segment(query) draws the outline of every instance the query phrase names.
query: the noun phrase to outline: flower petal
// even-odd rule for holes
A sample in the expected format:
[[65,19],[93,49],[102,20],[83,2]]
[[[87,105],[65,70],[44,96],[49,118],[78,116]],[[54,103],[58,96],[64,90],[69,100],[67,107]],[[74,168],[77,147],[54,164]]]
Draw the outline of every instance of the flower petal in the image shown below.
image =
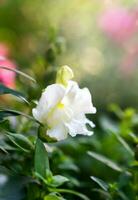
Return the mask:
[[67,132],[68,134],[67,129],[64,125],[61,124],[54,127],[55,128],[49,129],[47,131],[47,135],[48,135],[53,138],[57,139],[57,141],[64,140],[66,137],[67,139]]
[[47,117],[47,122],[51,128],[52,127],[53,127],[57,125],[58,124],[66,122],[71,121],[73,114],[72,110],[68,108],[64,107],[62,108],[58,108],[58,105],[54,107],[53,112],[49,113]]
[[92,102],[92,98],[90,93],[88,89],[87,88],[81,89],[79,88],[77,83],[73,81],[69,81],[68,88],[67,87],[67,92],[63,100],[66,104],[72,108],[73,111],[74,109],[74,114],[76,115],[80,113],[96,113],[96,109],[93,105]]
[[53,84],[49,86],[44,90],[37,106],[32,112],[33,112],[33,116],[39,121],[43,123],[47,122],[46,121],[47,116],[50,111],[57,105],[55,104],[58,104],[64,96],[65,92],[65,88],[62,85],[58,84]]
[[65,123],[65,124],[68,129],[69,134],[73,137],[77,135],[78,134],[85,135],[89,135],[89,136],[93,134],[93,131],[89,131],[86,126],[87,123],[93,126],[94,128],[94,124],[88,120],[85,116],[82,115],[77,118],[75,118],[69,123]]

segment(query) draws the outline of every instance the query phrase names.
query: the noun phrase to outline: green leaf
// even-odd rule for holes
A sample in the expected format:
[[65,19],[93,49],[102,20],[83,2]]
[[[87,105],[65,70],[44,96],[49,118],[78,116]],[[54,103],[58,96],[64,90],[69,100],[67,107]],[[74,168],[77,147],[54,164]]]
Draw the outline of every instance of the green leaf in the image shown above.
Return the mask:
[[52,176],[52,178],[48,180],[47,178],[47,181],[49,186],[54,187],[58,187],[65,183],[65,182],[69,181],[69,179],[63,176],[59,175],[54,175],[56,176]]
[[118,190],[118,193],[122,200],[129,200],[129,199],[122,191]]
[[36,80],[27,74],[22,72],[19,70],[11,68],[4,66],[0,66],[0,68],[7,70],[12,71],[30,80],[36,83]]
[[100,118],[100,124],[103,130],[110,132],[108,131],[117,132],[118,132],[119,128],[118,129],[118,124],[116,123],[108,117],[104,115],[103,114]]
[[26,103],[29,104],[29,103],[23,94],[15,90],[11,89],[7,87],[2,84],[0,84],[0,95],[9,94],[10,94],[17,97]]
[[18,116],[21,114],[17,111],[11,110],[0,110],[0,120],[2,121],[4,118],[12,116]]
[[60,186],[66,182],[70,180],[69,179],[63,176],[59,175],[55,175],[54,177],[51,171],[47,169],[46,172],[46,178],[45,178],[41,175],[39,174],[41,173],[35,172],[36,177],[37,177],[43,181],[47,186],[54,187],[54,188]]
[[108,110],[111,112],[114,112],[121,120],[123,118],[124,114],[120,107],[116,104],[111,104],[108,106]]
[[128,144],[119,134],[113,133],[116,137],[117,139],[120,143],[131,156],[134,156],[134,152],[133,151]]
[[28,115],[19,111],[7,109],[0,109],[0,120],[1,122],[4,118],[12,116],[21,116],[19,115],[29,118],[30,120],[37,121],[35,119]]
[[96,189],[96,188],[91,191],[96,192],[100,194],[103,198],[108,200],[112,200],[112,198],[109,192],[107,192],[101,189]]
[[10,141],[21,150],[27,153],[29,152],[29,151],[20,146],[15,140],[14,138],[8,135],[7,135]]
[[50,170],[49,169],[49,163],[48,154],[44,145],[42,141],[38,138],[36,142],[35,151],[35,161],[34,159],[35,172],[36,172],[41,175],[41,176],[45,178],[46,176],[46,169]]
[[116,171],[121,172],[122,172],[125,170],[121,167],[116,163],[108,158],[107,158],[104,156],[100,154],[96,153],[92,151],[88,151],[88,155],[89,155],[95,159],[101,162],[107,166],[111,168]]
[[1,139],[0,142],[0,150],[6,153],[8,153],[8,151],[17,151],[18,149],[17,148],[12,146],[12,145],[7,144],[4,140]]
[[0,130],[3,129],[5,130],[6,129],[10,130],[8,129],[10,129],[10,125],[9,120],[5,119],[1,121],[0,122]]
[[23,135],[21,134],[19,134],[7,132],[7,135],[10,140],[18,147],[24,150],[25,150],[29,151],[34,149],[33,145],[29,139]]
[[2,151],[7,154],[8,153],[4,147],[0,146],[0,151]]
[[65,199],[61,197],[56,195],[57,194],[52,193],[44,197],[44,200],[65,200]]
[[96,177],[92,176],[90,178],[100,186],[104,191],[108,191],[109,186],[108,185],[107,183],[100,179]]
[[48,189],[52,192],[65,193],[71,194],[76,196],[80,198],[81,199],[86,200],[90,200],[87,196],[79,192],[73,190],[67,189],[60,189],[54,188],[50,188]]

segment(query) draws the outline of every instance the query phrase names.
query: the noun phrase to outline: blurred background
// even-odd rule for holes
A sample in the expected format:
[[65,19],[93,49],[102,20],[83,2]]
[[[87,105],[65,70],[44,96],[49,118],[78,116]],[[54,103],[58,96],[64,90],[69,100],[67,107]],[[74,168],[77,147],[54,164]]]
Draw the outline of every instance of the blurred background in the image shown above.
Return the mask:
[[[61,0],[0,0],[0,64],[10,67],[19,69],[27,73],[36,78],[41,88],[44,88],[54,76],[53,72],[57,70],[57,66],[68,65],[75,71],[75,79],[80,82],[81,86],[87,86],[92,92],[94,105],[98,108],[99,112],[103,112],[109,103],[116,103],[123,107],[138,107],[138,42],[138,0],[71,0],[67,1]],[[34,87],[34,92],[36,86],[32,85],[21,80],[18,81],[25,84],[19,84],[15,77],[9,75],[6,76],[11,78],[7,85],[15,88],[22,87],[26,90],[30,90],[29,86]],[[0,81],[4,83],[3,73],[1,68],[0,75]],[[34,94],[30,94],[31,98]],[[32,93],[33,89],[29,92]]]
[[[16,113],[12,112],[7,113],[3,108],[17,110],[31,115],[32,109],[35,105],[33,100],[39,99],[42,90],[49,84],[54,83],[56,72],[61,65],[69,65],[73,70],[75,74],[75,80],[83,87],[88,87],[91,91],[94,105],[97,109],[98,113],[92,116],[94,122],[97,126],[94,130],[95,134],[91,137],[83,137],[71,138],[55,145],[50,154],[50,161],[54,174],[61,174],[67,176],[71,181],[66,187],[83,193],[94,199],[108,199],[103,197],[103,189],[101,197],[94,190],[95,186],[99,180],[95,184],[89,177],[93,175],[109,183],[109,191],[105,193],[110,193],[114,200],[135,200],[138,195],[138,113],[134,110],[138,109],[138,4],[138,0],[28,0],[0,0],[0,66],[4,66],[15,70],[19,70],[27,74],[36,79],[37,84],[14,72],[0,68],[0,83],[16,90],[8,92],[17,96],[21,96],[15,91],[21,91],[29,101],[30,105],[22,104],[9,95],[1,95],[0,98],[0,137],[0,200],[11,200],[11,193],[14,200],[22,200],[26,194],[23,189],[27,187],[28,200],[41,198],[34,197],[40,189],[37,183],[32,184],[28,181],[25,186],[23,177],[11,177],[11,180],[7,183],[5,177],[9,176],[9,171],[16,176],[24,174],[28,178],[31,174],[34,178],[32,155],[22,151],[17,151],[18,147],[3,133],[3,129],[15,133],[23,133],[33,144],[36,139],[37,124],[27,118],[19,115],[15,120]],[[0,89],[0,94],[5,94],[6,89],[1,85]],[[96,154],[99,153],[114,161],[115,164],[103,157]],[[133,176],[129,178],[129,173],[125,173],[124,169],[129,169]],[[1,164],[10,170],[6,172],[1,169]],[[97,152],[88,155],[86,151],[93,151]],[[3,118],[14,115],[9,119],[4,121]],[[120,171],[117,166],[116,163],[123,167]],[[6,190],[1,189],[4,182]],[[100,159],[103,164],[99,163]],[[97,185],[101,186],[101,182]],[[117,197],[113,196],[117,193]],[[120,194],[121,198],[117,198]]]

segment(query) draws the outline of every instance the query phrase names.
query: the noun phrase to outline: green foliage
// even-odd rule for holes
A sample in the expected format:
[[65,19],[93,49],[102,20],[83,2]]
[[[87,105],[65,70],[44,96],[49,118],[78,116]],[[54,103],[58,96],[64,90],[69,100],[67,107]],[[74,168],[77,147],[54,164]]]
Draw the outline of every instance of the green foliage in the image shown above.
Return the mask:
[[36,172],[42,176],[44,179],[46,176],[46,169],[49,169],[49,167],[48,154],[44,145],[40,139],[37,139],[35,147],[35,158],[34,162],[35,166],[35,172]]
[[27,103],[29,103],[23,95],[24,94],[22,94],[19,92],[12,89],[8,88],[5,86],[1,84],[0,85],[0,95],[7,94],[11,94],[17,97],[23,101]]
[[[6,177],[5,182],[3,181],[1,188],[4,188],[0,194],[0,198],[6,200],[11,196],[15,195],[17,200],[23,199],[28,200],[45,200],[54,199],[52,200],[76,199],[89,200],[93,198],[96,200],[130,200],[128,199],[134,200],[138,195],[138,175],[137,171],[138,167],[138,153],[137,149],[138,141],[137,130],[138,126],[137,113],[134,109],[128,108],[124,111],[116,105],[111,105],[109,110],[113,112],[112,117],[110,114],[101,115],[95,131],[95,135],[91,137],[85,137],[69,138],[63,142],[55,142],[55,140],[50,140],[45,134],[47,127],[43,126],[31,117],[28,109],[32,109],[31,105],[21,104],[25,112],[22,112],[15,108],[14,110],[1,108],[0,113],[0,154],[1,158],[0,163],[0,176]],[[13,94],[18,96],[18,92],[9,89],[4,86],[1,86],[1,95],[5,96],[5,93]],[[10,190],[14,184],[14,177],[21,186],[14,190]]]
[[15,134],[9,132],[8,131],[7,136],[12,143],[16,145],[14,146],[16,146],[22,150],[26,152],[28,152],[32,150],[34,149],[32,148],[34,148],[32,143],[31,142],[28,138],[21,134],[17,134],[13,133]]
[[44,197],[44,200],[65,200],[65,199],[61,197],[56,195],[57,194],[52,193]]
[[107,183],[100,179],[96,177],[92,176],[91,175],[91,179],[95,182],[105,191],[107,191],[109,187]]
[[0,109],[0,120],[2,120],[8,117],[17,116],[23,116],[30,119],[31,120],[35,121],[32,117],[22,112],[14,110],[4,109]]
[[[102,39],[101,34],[97,28],[97,21],[95,17],[99,15],[99,11],[102,7],[102,3],[96,0],[84,2],[82,0],[72,1],[42,1],[26,0],[22,1],[18,0],[4,0],[0,2],[0,40],[8,43],[11,48],[11,54],[18,64],[18,68],[23,70],[11,69],[5,66],[0,66],[0,69],[6,70],[10,70],[16,74],[16,89],[12,89],[0,84],[0,190],[0,200],[93,200],[138,200],[138,111],[133,108],[128,108],[128,105],[137,105],[137,72],[131,77],[123,77],[119,68],[119,63],[126,50],[128,43],[118,47],[106,38]],[[94,91],[94,99],[98,112],[96,122],[95,134],[91,137],[83,137],[69,138],[62,142],[58,142],[50,138],[45,134],[47,127],[43,126],[32,117],[32,110],[33,104],[40,96],[42,90],[49,84],[54,82],[58,68],[61,64],[68,64],[75,67],[76,74],[83,85],[87,86]],[[7,99],[7,94],[22,101],[23,103],[14,100],[13,98]],[[115,104],[107,105],[113,101],[119,102],[123,109],[118,105]],[[127,0],[126,6],[133,5],[133,1]],[[106,104],[108,107],[108,112],[106,109]]]
[[102,155],[98,154],[94,152],[88,152],[88,154],[99,161],[103,163],[114,170],[119,171],[117,172],[121,172],[124,170],[119,166],[117,165],[119,164],[117,164],[111,160]]

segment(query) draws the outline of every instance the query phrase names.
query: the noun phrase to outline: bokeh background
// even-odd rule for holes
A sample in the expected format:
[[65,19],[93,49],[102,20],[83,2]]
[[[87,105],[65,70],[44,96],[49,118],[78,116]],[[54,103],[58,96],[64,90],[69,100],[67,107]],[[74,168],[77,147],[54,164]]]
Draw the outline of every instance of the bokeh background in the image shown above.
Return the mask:
[[[0,66],[4,66],[15,70],[19,70],[27,74],[36,79],[36,83],[16,74],[12,71],[6,70],[0,68],[0,82],[7,86],[23,93],[30,104],[28,106],[10,95],[1,95],[0,98],[0,186],[0,200],[11,200],[11,195],[14,200],[30,199],[28,200],[40,199],[37,193],[43,194],[43,188],[40,188],[36,178],[36,182],[29,182],[28,177],[34,177],[34,169],[32,151],[29,155],[18,149],[19,145],[9,140],[2,130],[26,136],[34,145],[37,137],[36,131],[39,126],[21,115],[15,118],[16,114],[15,112],[6,113],[5,109],[11,109],[21,111],[29,116],[32,115],[32,108],[35,107],[35,100],[39,98],[43,89],[49,84],[54,82],[56,72],[61,65],[69,65],[73,70],[75,74],[75,80],[83,87],[88,87],[91,91],[94,105],[97,109],[97,114],[92,116],[92,120],[96,125],[93,137],[79,137],[73,138],[69,137],[67,140],[51,145],[50,160],[51,168],[54,174],[61,174],[69,177],[70,181],[66,186],[66,188],[75,190],[87,195],[92,199],[98,200],[107,199],[108,194],[115,200],[136,200],[136,194],[138,200],[138,116],[137,112],[138,106],[138,0],[0,0]],[[91,180],[89,176],[95,176],[105,181],[109,188],[107,192],[100,184]],[[67,195],[67,199],[74,199],[74,196]],[[5,91],[2,84],[0,94]],[[2,120],[7,116],[12,116],[5,120]],[[101,189],[95,190],[99,185]],[[118,169],[118,164],[123,167]],[[20,93],[14,93],[16,97]],[[88,156],[88,151],[92,152]],[[24,180],[28,181],[24,185]],[[6,180],[2,181],[5,176]],[[9,170],[5,172],[5,168]],[[24,175],[26,179],[20,175]],[[8,92],[13,94],[13,91]],[[104,158],[98,155],[105,156]]]
[[[63,0],[0,0],[0,44],[6,45],[9,51],[8,57],[14,61],[18,69],[28,73],[40,81],[41,79],[41,88],[44,88],[48,82],[51,71],[56,70],[56,66],[68,65],[74,69],[76,78],[82,86],[86,86],[92,91],[94,103],[100,112],[105,111],[109,103],[117,103],[122,107],[126,107],[131,106],[138,107],[138,52],[138,0],[71,0],[67,1]],[[16,80],[16,88],[21,87]],[[32,83],[25,83],[26,85]]]

